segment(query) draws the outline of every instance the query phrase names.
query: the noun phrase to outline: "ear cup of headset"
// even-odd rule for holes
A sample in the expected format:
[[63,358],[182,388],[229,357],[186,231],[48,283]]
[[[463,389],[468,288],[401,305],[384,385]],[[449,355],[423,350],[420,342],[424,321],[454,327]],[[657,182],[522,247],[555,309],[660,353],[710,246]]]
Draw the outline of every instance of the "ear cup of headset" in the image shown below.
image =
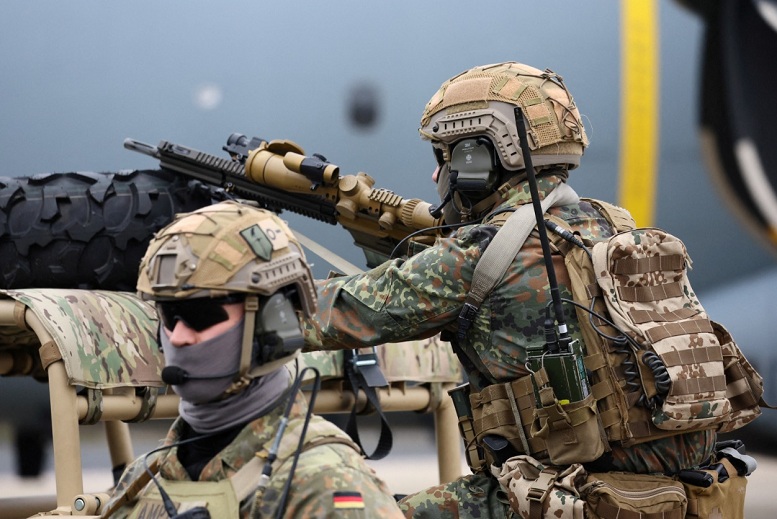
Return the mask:
[[304,342],[300,324],[292,300],[287,293],[281,291],[261,300],[254,331],[253,350],[253,365],[256,366],[265,364],[293,354],[303,346]]
[[492,192],[498,178],[497,159],[495,155],[493,145],[490,140],[484,137],[463,139],[454,145],[451,154],[450,168],[452,172],[456,172],[455,179],[455,186],[451,184],[451,188],[470,198],[476,200],[484,198]]

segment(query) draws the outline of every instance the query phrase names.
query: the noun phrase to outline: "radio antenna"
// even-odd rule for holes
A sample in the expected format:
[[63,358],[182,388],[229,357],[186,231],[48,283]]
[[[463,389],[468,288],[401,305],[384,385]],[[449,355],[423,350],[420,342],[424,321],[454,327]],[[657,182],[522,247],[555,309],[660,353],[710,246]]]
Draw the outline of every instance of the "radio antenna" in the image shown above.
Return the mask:
[[[571,340],[564,318],[561,298],[551,254],[550,247],[544,220],[532,158],[528,143],[523,110],[517,106],[514,111],[520,146],[522,152],[533,206],[546,269],[550,287],[550,292],[558,333],[558,338],[548,342],[548,350],[552,353],[569,351]],[[546,337],[549,337],[548,326],[552,327],[552,323],[546,323]],[[556,335],[550,329],[550,336]]]

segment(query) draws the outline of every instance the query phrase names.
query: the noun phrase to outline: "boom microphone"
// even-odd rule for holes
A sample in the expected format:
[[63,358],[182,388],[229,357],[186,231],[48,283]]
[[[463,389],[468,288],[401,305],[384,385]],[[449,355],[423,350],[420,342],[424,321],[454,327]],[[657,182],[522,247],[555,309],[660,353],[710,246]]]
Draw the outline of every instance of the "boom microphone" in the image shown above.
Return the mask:
[[224,378],[236,375],[239,372],[236,370],[231,372],[213,375],[201,376],[196,376],[189,374],[189,372],[178,366],[166,366],[161,373],[161,377],[163,382],[169,385],[181,385],[191,380],[203,380]]
[[451,200],[452,196],[451,191],[449,190],[439,205],[435,206],[430,206],[429,212],[432,217],[436,219],[442,215],[444,206],[448,204]]

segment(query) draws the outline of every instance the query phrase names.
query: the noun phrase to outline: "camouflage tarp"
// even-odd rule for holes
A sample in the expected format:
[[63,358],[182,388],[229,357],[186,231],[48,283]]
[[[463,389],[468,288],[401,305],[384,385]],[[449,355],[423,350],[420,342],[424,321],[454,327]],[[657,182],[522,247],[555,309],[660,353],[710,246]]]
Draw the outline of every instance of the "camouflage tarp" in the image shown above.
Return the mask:
[[141,301],[133,293],[64,289],[26,289],[0,291],[3,296],[10,297],[24,304],[33,311],[58,347],[71,385],[78,385],[90,388],[105,388],[129,386],[163,386],[160,377],[163,360],[157,345],[156,334],[157,321],[155,309],[150,305]]
[[[385,377],[388,382],[412,381],[417,382],[459,382],[463,379],[459,362],[448,343],[439,340],[439,335],[428,339],[386,344],[375,349],[378,356],[378,362]],[[304,353],[300,357],[302,366],[312,366],[317,368],[323,378],[344,378],[343,351],[317,351]],[[371,352],[370,348],[359,350],[363,353]]]
[[[104,388],[128,386],[162,386],[160,375],[164,362],[158,347],[156,335],[157,319],[153,306],[139,299],[134,293],[94,290],[60,289],[24,289],[20,290],[0,290],[0,297],[12,298],[22,303],[34,312],[58,347],[66,368],[70,384],[93,388]],[[391,344],[376,348],[379,363],[387,381],[444,382],[460,382],[461,374],[458,362],[449,345],[435,338]],[[341,351],[302,353],[301,366],[316,366],[324,379],[344,378],[343,355]],[[34,342],[31,332],[23,332],[17,328],[3,327],[0,337],[22,338],[26,345]]]

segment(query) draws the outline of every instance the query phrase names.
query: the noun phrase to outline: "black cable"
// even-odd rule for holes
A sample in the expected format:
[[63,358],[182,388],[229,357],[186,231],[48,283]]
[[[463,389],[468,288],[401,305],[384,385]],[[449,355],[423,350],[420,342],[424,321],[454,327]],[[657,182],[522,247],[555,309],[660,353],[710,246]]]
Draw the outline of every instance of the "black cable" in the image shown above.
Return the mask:
[[[301,371],[299,375],[295,380],[294,389],[284,414],[285,421],[288,422],[288,418],[294,401],[299,390],[304,373],[308,370],[314,371],[314,381],[308,406],[298,444],[287,479],[284,485],[279,505],[276,511],[276,518],[279,519],[283,517],[283,512],[285,511],[286,503],[297,464],[303,448],[307,430],[311,417],[317,394],[321,387],[320,373],[315,367],[306,367]],[[280,443],[283,432],[279,428],[279,434],[275,441]],[[268,464],[271,462],[268,457]]]
[[452,191],[449,189],[446,195],[442,199],[440,204],[436,206],[430,207],[429,211],[431,216],[436,219],[442,217],[444,207],[451,201],[452,197]]
[[[159,447],[150,451],[143,456],[143,464],[146,472],[157,487],[159,491],[166,512],[170,518],[180,517],[176,508],[172,500],[151,471],[148,465],[148,460],[149,456],[155,453],[183,445],[213,436],[221,431],[215,431],[207,434],[197,436]],[[198,507],[190,511],[201,514],[201,517],[209,517],[207,510],[202,507]]]
[[[591,308],[586,307],[578,302],[562,297],[561,301],[577,307],[589,313],[590,324],[596,333],[602,337],[613,342],[619,342],[619,338],[625,340],[632,344],[635,349],[642,349],[640,345],[632,338],[619,329],[613,322],[597,312],[593,310],[593,305],[595,298],[592,301]],[[606,324],[612,327],[622,335],[619,337],[610,336],[599,329],[591,318],[595,317],[601,320]],[[552,301],[546,304],[546,312],[548,311],[548,307],[552,304]]]
[[439,225],[421,229],[409,234],[400,240],[394,248],[389,256],[389,259],[394,259],[399,249],[404,242],[420,234],[435,230],[439,230],[456,229],[462,227],[479,223],[483,219],[473,220],[466,222]]
[[[609,320],[600,315],[593,310],[597,298],[593,295],[589,309],[576,302],[562,297],[562,301],[570,303],[588,312],[589,324],[599,336],[612,342],[615,353],[627,356],[622,362],[624,379],[630,392],[637,392],[641,393],[636,404],[653,409],[663,404],[665,397],[671,389],[671,378],[665,365],[656,352],[649,350],[643,352],[642,362],[653,372],[657,395],[649,398],[645,393],[644,384],[638,364],[637,353],[643,347],[629,335],[625,333]],[[569,231],[560,227],[547,219],[544,224],[553,232],[574,245],[583,249],[593,264],[592,253],[579,238]],[[603,332],[593,321],[594,315],[616,330],[621,335],[617,336],[611,336]],[[632,346],[632,350],[625,348],[627,341]],[[546,316],[550,307],[546,305]],[[546,317],[546,336],[548,334]]]
[[509,212],[514,213],[517,209],[514,207],[502,207],[504,208],[497,209],[487,214],[480,220],[491,219],[496,216],[503,213]]
[[660,400],[657,404],[663,403],[664,399],[671,389],[671,377],[669,374],[665,364],[655,351],[647,351],[643,354],[642,359],[645,364],[653,372],[657,394],[654,398]]
[[[641,373],[638,368],[637,351],[643,349],[633,338],[622,331],[611,321],[593,310],[595,300],[594,296],[590,309],[575,301],[563,298],[563,302],[571,304],[589,313],[589,322],[591,326],[598,335],[614,344],[613,348],[616,353],[626,356],[622,364],[625,383],[629,389],[626,393],[635,392],[642,393],[636,404],[653,409],[663,403],[663,398],[671,388],[671,380],[663,362],[654,352],[647,350],[643,355],[642,360],[654,374],[656,389],[659,394],[651,398],[646,397]],[[603,332],[593,321],[593,316],[598,318],[622,335],[614,337]],[[627,341],[633,349],[625,348]]]
[[[629,392],[640,393],[639,399],[637,403],[646,407],[650,407],[645,394],[644,383],[638,364],[637,353],[642,347],[631,336],[625,333],[620,329],[610,320],[593,311],[596,300],[596,296],[592,297],[590,308],[586,309],[589,312],[589,323],[596,333],[605,339],[611,341],[615,352],[625,357],[622,362],[624,379]],[[595,316],[616,330],[621,335],[615,336],[611,336],[602,331],[593,321],[593,316]],[[631,349],[626,347],[627,343],[631,345]],[[585,309],[581,304],[580,307]]]
[[544,220],[544,223],[547,228],[570,243],[582,249],[588,256],[592,263],[593,263],[592,253],[579,238],[572,233],[572,232],[561,227],[549,220]]

